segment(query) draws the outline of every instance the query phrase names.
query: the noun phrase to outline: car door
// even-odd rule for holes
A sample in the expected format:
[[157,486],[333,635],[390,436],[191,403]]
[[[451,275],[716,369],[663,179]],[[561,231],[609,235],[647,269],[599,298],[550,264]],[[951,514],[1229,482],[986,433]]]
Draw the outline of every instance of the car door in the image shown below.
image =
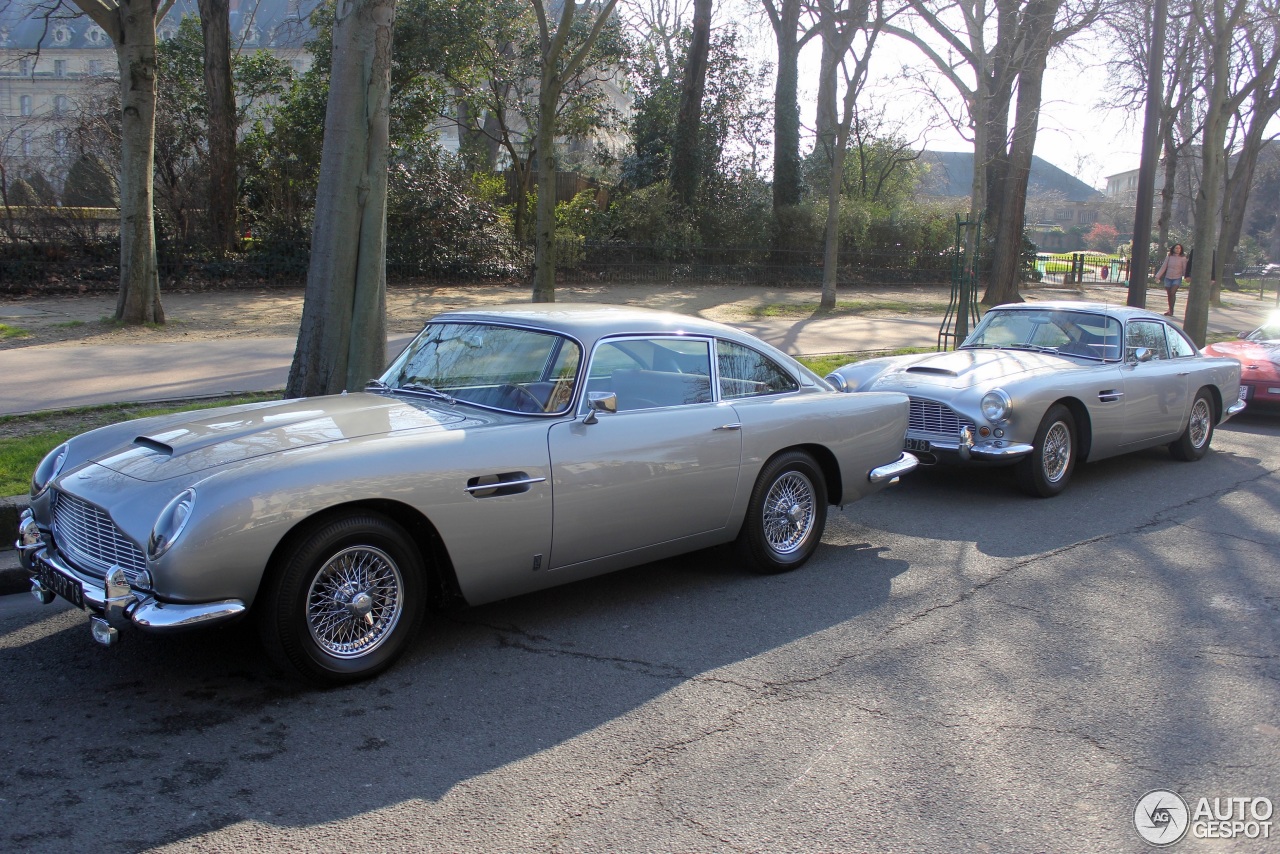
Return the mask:
[[732,406],[715,400],[712,388],[710,339],[654,336],[606,340],[597,345],[588,374],[588,390],[616,394],[618,411],[551,425],[549,439],[554,501],[551,569],[558,568],[724,528],[734,499],[741,460],[741,432]]
[[[1184,361],[1171,359],[1164,323],[1155,320],[1135,319],[1126,323],[1124,385],[1124,446],[1151,444],[1176,437],[1181,431],[1187,414],[1188,400],[1188,369]],[[1139,362],[1136,353],[1143,348],[1153,353],[1149,361]]]

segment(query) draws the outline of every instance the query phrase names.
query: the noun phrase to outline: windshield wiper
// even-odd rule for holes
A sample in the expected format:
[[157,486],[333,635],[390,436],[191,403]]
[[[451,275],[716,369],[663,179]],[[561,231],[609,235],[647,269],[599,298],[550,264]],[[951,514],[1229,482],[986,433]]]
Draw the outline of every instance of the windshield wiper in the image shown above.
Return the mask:
[[1020,343],[1012,348],[1019,349],[1029,350],[1034,352],[1058,355],[1060,350],[1056,347],[1026,343]]
[[370,379],[365,386],[365,390],[382,391],[389,391],[392,389],[387,384],[379,379]]
[[418,393],[433,398],[442,400],[452,405],[457,403],[454,397],[429,385],[417,382],[414,382],[402,385],[393,390],[400,391],[406,391]]

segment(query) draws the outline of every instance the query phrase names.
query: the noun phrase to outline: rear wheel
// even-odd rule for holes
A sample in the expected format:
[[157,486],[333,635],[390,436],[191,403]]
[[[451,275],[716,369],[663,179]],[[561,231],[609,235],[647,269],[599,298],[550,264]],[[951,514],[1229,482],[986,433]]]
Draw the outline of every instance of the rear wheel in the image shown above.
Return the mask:
[[1076,460],[1076,428],[1074,418],[1068,409],[1060,404],[1054,404],[1046,413],[1036,433],[1033,452],[1018,463],[1014,470],[1019,487],[1028,494],[1035,497],[1053,497],[1064,490],[1072,474]]
[[425,608],[425,570],[416,546],[398,525],[376,513],[358,512],[321,520],[298,534],[267,581],[255,607],[265,648],[280,667],[316,684],[341,684],[368,678],[388,668],[410,643],[419,628]]
[[1195,461],[1201,459],[1209,449],[1214,430],[1214,404],[1207,390],[1201,389],[1193,401],[1187,426],[1182,435],[1169,446],[1171,454],[1177,459],[1184,461]]
[[753,572],[776,573],[797,569],[813,555],[824,529],[827,511],[827,489],[822,471],[809,455],[799,451],[790,451],[779,455],[768,462],[762,470],[753,489],[747,514],[735,545],[739,557]]

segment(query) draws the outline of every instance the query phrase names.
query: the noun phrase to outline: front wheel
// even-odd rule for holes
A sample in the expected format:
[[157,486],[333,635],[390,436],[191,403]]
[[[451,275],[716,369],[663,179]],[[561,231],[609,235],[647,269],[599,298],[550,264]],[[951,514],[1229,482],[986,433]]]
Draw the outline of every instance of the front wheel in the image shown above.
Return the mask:
[[275,662],[284,669],[316,684],[342,684],[368,678],[386,669],[405,650],[418,630],[425,607],[425,570],[417,548],[400,527],[382,515],[360,512],[321,520],[300,532],[284,550],[281,560],[267,579],[255,608],[264,645]]
[[827,512],[827,489],[822,471],[809,455],[799,451],[791,451],[779,455],[768,462],[761,472],[753,489],[746,517],[735,544],[739,558],[753,571],[760,573],[776,573],[797,569],[813,555],[824,529]]
[[1065,489],[1072,474],[1076,460],[1076,428],[1074,418],[1068,409],[1060,404],[1055,404],[1046,413],[1036,433],[1033,452],[1018,463],[1014,471],[1019,487],[1026,493],[1034,497],[1054,497]]
[[1169,445],[1170,452],[1177,459],[1184,461],[1195,461],[1201,459],[1209,449],[1214,430],[1214,406],[1208,392],[1202,388],[1197,394],[1191,408],[1188,424],[1181,436]]

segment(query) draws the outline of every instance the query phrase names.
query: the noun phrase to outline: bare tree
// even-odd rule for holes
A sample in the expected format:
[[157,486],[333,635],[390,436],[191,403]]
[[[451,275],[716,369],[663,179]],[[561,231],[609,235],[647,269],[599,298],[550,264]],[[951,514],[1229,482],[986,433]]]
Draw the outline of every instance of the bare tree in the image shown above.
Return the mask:
[[[844,93],[839,111],[825,139],[819,137],[819,146],[826,144],[829,165],[821,308],[835,308],[839,259],[839,218],[846,155],[858,97],[865,81],[873,47],[885,21],[883,5],[880,1],[873,7],[869,0],[818,0],[819,19],[818,26],[823,42],[823,63],[820,74],[834,94],[837,85],[843,85]],[[865,38],[858,51],[852,50],[860,33]]]
[[1232,117],[1257,84],[1257,78],[1244,79],[1233,93],[1232,56],[1239,49],[1243,31],[1242,23],[1248,18],[1252,0],[1192,0],[1192,15],[1200,35],[1201,86],[1205,107],[1205,119],[1201,139],[1201,179],[1195,199],[1195,232],[1192,268],[1183,328],[1199,347],[1206,343],[1208,312],[1213,282],[1214,252],[1217,247],[1216,226],[1225,173],[1225,147],[1227,131]]
[[1228,162],[1217,251],[1221,271],[1213,286],[1211,298],[1215,305],[1220,304],[1221,286],[1235,287],[1234,275],[1236,254],[1242,232],[1246,209],[1260,154],[1269,138],[1267,127],[1280,109],[1280,75],[1276,72],[1280,57],[1280,4],[1273,0],[1263,0],[1246,23],[1243,34],[1245,52],[1241,70],[1254,81],[1247,108],[1238,111],[1234,119],[1240,138],[1233,164]]
[[[1037,132],[1043,75],[1049,53],[1094,23],[1104,6],[1100,0],[910,0],[915,19],[885,29],[917,46],[960,99],[963,112],[954,116],[957,125],[971,134],[975,152],[969,229],[965,239],[968,252],[976,252],[975,227],[985,208],[989,234],[994,236],[993,269],[983,301],[989,304],[1018,299],[1018,264],[1022,243],[1021,229],[1031,157]],[[1017,89],[1016,115],[1012,133],[1008,125]],[[938,102],[945,105],[945,96],[935,89]]]
[[390,74],[395,0],[338,0],[335,12],[331,76],[302,323],[287,386],[290,396],[308,396],[361,387],[384,369],[386,344],[385,273]]
[[801,49],[818,31],[812,27],[802,27],[801,20],[805,6],[803,0],[761,0],[774,34],[777,50],[777,62],[774,100],[773,205],[775,211],[798,204],[801,198],[802,182],[799,148],[800,130],[798,99],[798,62]]
[[[535,253],[532,298],[534,302],[555,302],[555,220],[557,157],[555,145],[558,115],[566,82],[572,78],[582,66],[611,17],[617,0],[596,3],[562,0],[558,22],[549,19],[550,0],[531,0],[538,20],[541,67],[535,146],[538,153],[538,185],[535,232]],[[575,41],[572,52],[568,51],[575,22],[582,27],[583,36]]]
[[[109,36],[117,53],[121,109],[120,206],[120,284],[115,319],[125,323],[164,323],[164,312],[161,304],[155,244],[153,171],[155,138],[156,76],[156,28],[173,5],[174,0],[70,0]],[[61,0],[48,0],[32,12],[48,21],[67,9]]]

